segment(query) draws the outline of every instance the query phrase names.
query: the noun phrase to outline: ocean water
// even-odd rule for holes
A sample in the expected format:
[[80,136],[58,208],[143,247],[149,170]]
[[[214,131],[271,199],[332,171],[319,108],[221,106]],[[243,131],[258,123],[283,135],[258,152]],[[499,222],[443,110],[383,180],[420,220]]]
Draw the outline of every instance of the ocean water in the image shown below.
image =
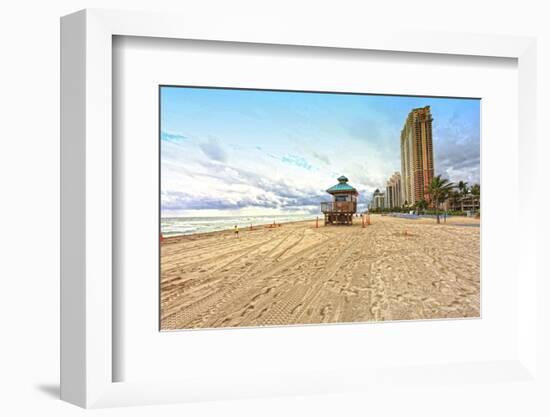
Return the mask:
[[277,223],[283,223],[307,220],[315,220],[317,216],[322,217],[319,215],[306,215],[301,214],[297,215],[281,215],[259,216],[236,216],[214,217],[174,217],[161,219],[161,231],[164,236],[186,235],[209,232],[233,229],[237,224],[241,231],[251,225],[254,226],[271,224],[275,221]]

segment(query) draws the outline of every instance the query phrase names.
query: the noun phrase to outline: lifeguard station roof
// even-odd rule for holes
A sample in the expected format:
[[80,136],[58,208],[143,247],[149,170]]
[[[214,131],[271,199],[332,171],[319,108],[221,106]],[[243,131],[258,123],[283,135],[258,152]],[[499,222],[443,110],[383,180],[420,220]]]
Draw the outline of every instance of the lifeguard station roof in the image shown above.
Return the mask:
[[357,190],[353,187],[348,184],[347,185],[348,179],[348,178],[344,176],[340,176],[338,179],[339,183],[335,185],[326,190],[326,192],[330,194],[337,193],[346,192],[353,193],[357,193]]

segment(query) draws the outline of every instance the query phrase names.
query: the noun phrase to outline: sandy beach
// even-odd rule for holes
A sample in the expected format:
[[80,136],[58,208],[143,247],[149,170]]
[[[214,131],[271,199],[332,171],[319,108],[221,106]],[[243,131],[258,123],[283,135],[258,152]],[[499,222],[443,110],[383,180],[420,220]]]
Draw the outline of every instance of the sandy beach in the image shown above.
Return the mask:
[[394,320],[480,317],[480,234],[479,219],[453,217],[438,226],[434,219],[406,219],[377,215],[371,215],[372,224],[362,229],[360,217],[353,226],[321,226],[315,229],[315,221],[289,223],[272,229],[257,225],[253,230],[241,229],[238,239],[231,231],[165,238],[161,246],[161,330],[224,327],[379,321]]

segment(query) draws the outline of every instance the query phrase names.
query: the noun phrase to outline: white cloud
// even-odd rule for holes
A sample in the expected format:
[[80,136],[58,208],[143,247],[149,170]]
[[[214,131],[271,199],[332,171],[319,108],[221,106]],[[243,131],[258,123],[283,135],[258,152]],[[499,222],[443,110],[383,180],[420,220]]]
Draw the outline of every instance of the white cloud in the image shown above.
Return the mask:
[[223,147],[221,146],[219,141],[217,138],[210,136],[207,140],[200,143],[199,145],[204,154],[210,158],[214,160],[222,162],[226,162],[227,158],[227,153]]

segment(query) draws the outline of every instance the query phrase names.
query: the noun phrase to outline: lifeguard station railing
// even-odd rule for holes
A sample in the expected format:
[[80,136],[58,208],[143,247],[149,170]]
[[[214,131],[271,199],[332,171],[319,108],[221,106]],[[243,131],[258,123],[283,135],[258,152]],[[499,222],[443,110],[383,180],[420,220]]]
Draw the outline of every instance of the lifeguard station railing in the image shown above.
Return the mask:
[[357,203],[355,202],[343,201],[345,202],[321,202],[321,213],[356,213]]

